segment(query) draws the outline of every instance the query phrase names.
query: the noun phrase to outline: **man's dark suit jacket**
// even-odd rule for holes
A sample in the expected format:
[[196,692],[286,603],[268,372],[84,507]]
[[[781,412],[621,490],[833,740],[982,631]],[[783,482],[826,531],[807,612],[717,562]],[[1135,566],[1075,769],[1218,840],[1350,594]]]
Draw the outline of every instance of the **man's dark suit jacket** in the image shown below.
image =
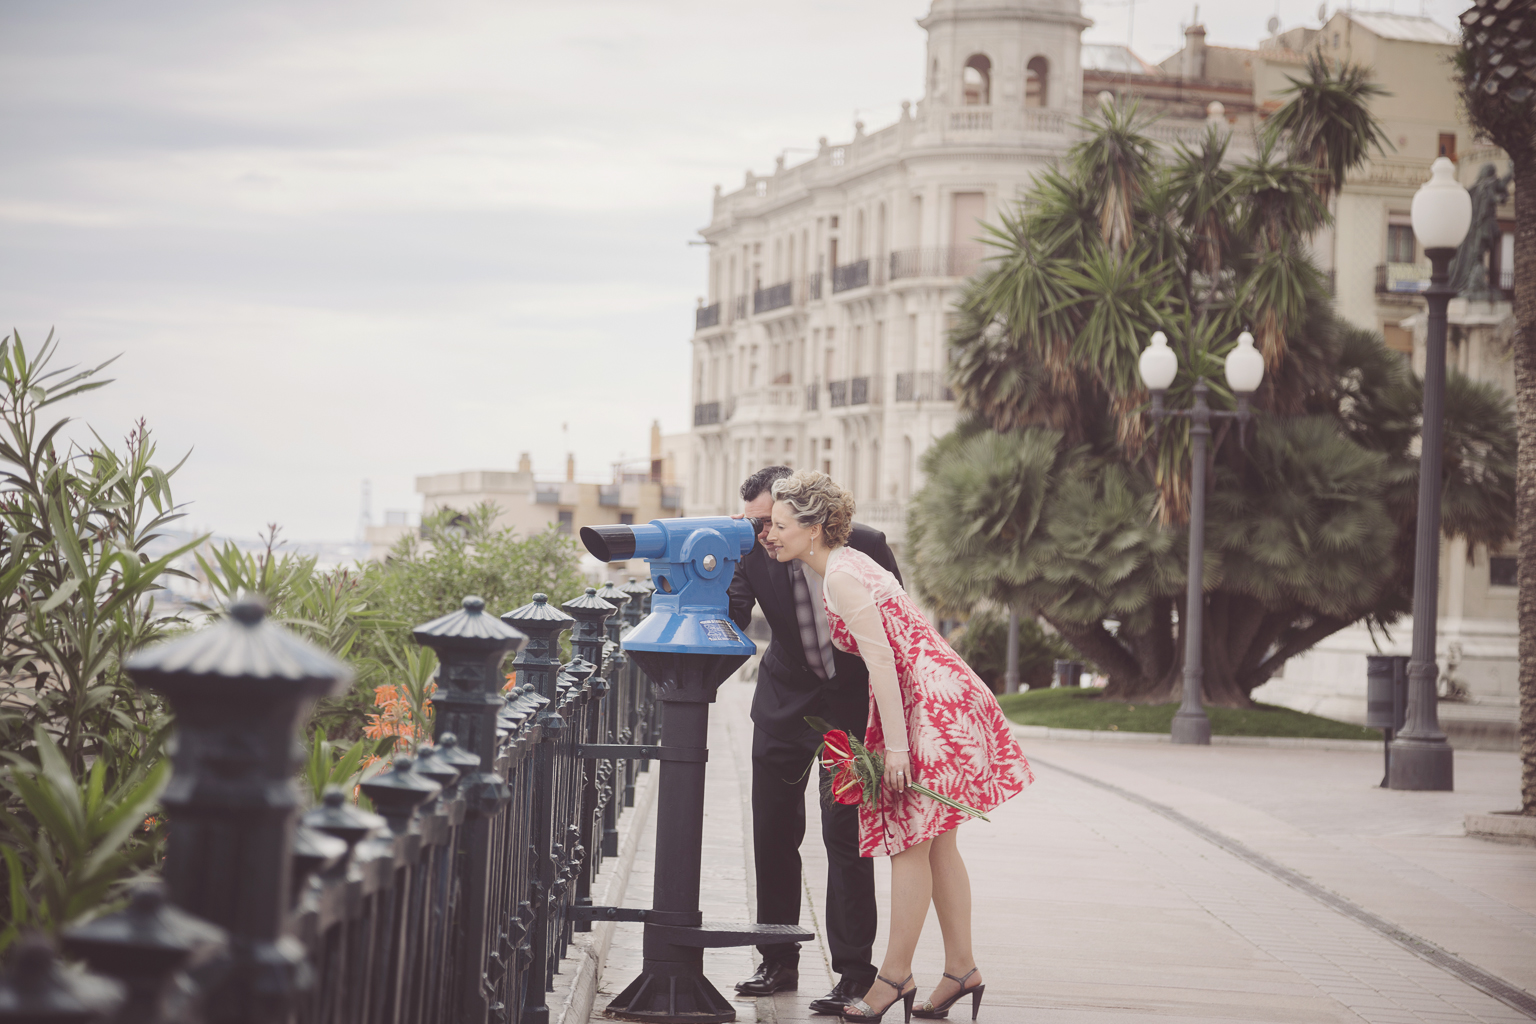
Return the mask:
[[[809,667],[802,644],[789,565],[770,558],[759,541],[740,562],[729,590],[731,617],[744,632],[750,623],[754,600],[762,610],[773,636],[760,664],[751,715],[756,726],[785,741],[797,741],[809,731],[803,716],[816,715],[863,738],[868,716],[868,673],[864,660],[834,648],[835,678],[824,682]],[[901,580],[896,562],[882,532],[854,523],[849,546],[863,552]]]

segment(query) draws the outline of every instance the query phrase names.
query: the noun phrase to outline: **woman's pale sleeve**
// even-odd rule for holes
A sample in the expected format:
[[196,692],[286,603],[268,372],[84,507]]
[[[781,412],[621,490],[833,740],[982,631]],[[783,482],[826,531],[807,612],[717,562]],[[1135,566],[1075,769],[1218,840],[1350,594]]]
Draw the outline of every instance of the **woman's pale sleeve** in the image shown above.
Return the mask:
[[905,718],[893,651],[884,628],[883,617],[870,592],[858,579],[846,572],[830,572],[824,582],[837,614],[844,620],[857,643],[860,654],[868,669],[871,691],[875,699],[887,748],[894,751],[906,751],[909,747]]

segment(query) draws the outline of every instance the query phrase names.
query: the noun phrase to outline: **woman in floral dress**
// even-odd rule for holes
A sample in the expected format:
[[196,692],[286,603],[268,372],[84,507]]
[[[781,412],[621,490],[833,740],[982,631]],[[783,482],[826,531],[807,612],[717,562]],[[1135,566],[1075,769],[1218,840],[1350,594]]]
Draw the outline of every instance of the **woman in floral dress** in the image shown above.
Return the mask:
[[1034,778],[993,694],[928,622],[895,578],[863,553],[844,545],[851,531],[854,500],[825,474],[803,470],[774,484],[771,537],[778,545],[779,561],[798,560],[820,577],[833,644],[861,657],[868,665],[871,695],[866,745],[884,756],[884,775],[875,806],[859,808],[861,854],[892,857],[892,900],[889,941],[878,979],[862,999],[849,1005],[844,1020],[874,1021],[899,1000],[910,1011],[916,989],[910,964],[930,902],[938,915],[945,948],[945,975],[916,1016],[941,1018],[961,995],[973,995],[973,1015],[983,983],[972,953],[969,879],[955,839],[966,814],[907,788],[913,780],[984,814],[1023,790]]

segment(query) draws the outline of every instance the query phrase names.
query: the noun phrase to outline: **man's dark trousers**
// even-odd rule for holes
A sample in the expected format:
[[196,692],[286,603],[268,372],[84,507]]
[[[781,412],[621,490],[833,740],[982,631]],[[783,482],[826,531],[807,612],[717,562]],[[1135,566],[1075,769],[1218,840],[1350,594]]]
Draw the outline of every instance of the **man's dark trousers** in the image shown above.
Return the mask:
[[[817,780],[824,769],[809,770],[820,736],[808,730],[801,742],[788,742],[761,729],[754,730],[752,798],[758,920],[765,923],[797,924],[801,918],[802,868],[799,848],[806,829],[805,790],[809,780]],[[873,984],[872,950],[877,924],[873,859],[859,856],[858,807],[821,803],[822,835],[829,862],[826,897],[821,909],[834,972],[862,984]],[[758,947],[766,962],[796,966],[799,954],[796,943]]]
[[[808,666],[796,614],[795,589],[788,565],[768,558],[760,543],[743,557],[730,587],[730,615],[744,631],[750,624],[754,604],[763,613],[773,638],[759,665],[753,704],[753,827],[759,922],[799,924],[802,885],[799,846],[805,831],[805,786],[818,775],[810,769],[820,738],[805,722],[806,715],[816,716],[862,739],[867,722],[869,695],[867,667],[859,657],[834,649],[834,680],[820,679]],[[850,983],[867,986],[875,981],[872,949],[877,923],[872,859],[858,857],[857,808],[822,803],[823,838],[829,861],[826,904],[821,908],[834,971]],[[865,553],[900,579],[895,559],[882,533],[855,522],[848,545]],[[797,966],[799,950],[795,944],[758,946],[766,962]]]

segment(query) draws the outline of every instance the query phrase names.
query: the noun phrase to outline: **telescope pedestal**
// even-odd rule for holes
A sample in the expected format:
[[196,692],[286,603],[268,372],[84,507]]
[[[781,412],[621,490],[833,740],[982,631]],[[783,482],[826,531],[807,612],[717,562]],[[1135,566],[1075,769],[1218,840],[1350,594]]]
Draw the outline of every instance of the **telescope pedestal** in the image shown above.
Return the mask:
[[702,956],[704,948],[777,942],[811,941],[814,935],[795,926],[750,924],[704,925],[699,910],[699,896],[709,707],[721,682],[745,662],[744,655],[674,653],[632,650],[627,652],[652,681],[661,705],[661,747],[653,906],[644,916],[643,971],[607,1006],[607,1013],[619,1019],[674,1024],[726,1024],[737,1019],[733,1006],[702,973]]

